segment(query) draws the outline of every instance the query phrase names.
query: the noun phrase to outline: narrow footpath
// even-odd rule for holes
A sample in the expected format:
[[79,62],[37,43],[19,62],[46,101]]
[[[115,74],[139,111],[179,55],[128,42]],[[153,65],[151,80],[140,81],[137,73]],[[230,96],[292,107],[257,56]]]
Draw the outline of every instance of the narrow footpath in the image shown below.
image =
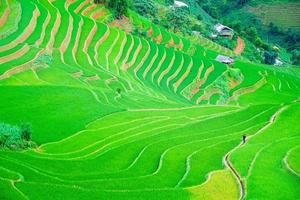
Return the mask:
[[226,167],[231,170],[232,174],[233,173],[237,180],[240,186],[240,200],[242,200],[244,199],[246,195],[245,184],[241,176],[230,161],[230,157],[234,151],[235,152],[238,149],[247,144],[248,141],[255,136],[261,133],[272,125],[280,114],[286,109],[289,107],[287,106],[282,106],[272,115],[268,123],[269,124],[267,124],[254,134],[250,136],[248,136],[244,144],[243,141],[241,143],[226,154],[223,161]]
[[241,55],[243,52],[245,48],[245,43],[243,39],[239,37],[237,39],[237,45],[234,51],[236,55]]

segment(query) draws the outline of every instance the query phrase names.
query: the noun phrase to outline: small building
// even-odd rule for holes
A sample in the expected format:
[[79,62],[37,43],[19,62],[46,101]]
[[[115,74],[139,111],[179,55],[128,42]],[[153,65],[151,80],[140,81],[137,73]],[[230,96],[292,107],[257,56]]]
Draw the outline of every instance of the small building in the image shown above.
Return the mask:
[[283,63],[280,59],[276,58],[278,59],[275,59],[275,61],[274,65],[277,66],[282,66],[283,64]]
[[219,36],[225,37],[232,38],[234,34],[234,30],[230,28],[219,23],[214,26],[214,27],[217,32]]
[[218,55],[216,58],[216,61],[223,62],[221,63],[228,64],[233,64],[234,63],[234,59],[231,58],[227,56],[222,55]]
[[174,1],[174,3],[173,7],[175,8],[184,7],[189,8],[189,7],[186,3],[179,1]]

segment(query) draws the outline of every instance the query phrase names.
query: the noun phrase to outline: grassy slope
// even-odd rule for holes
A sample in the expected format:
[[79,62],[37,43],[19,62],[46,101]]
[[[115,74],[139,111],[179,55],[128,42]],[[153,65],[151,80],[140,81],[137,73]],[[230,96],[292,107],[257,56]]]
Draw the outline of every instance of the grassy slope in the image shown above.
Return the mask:
[[[154,36],[162,34],[163,42],[159,45],[149,39],[141,39],[97,22],[97,34],[88,44],[87,40],[94,23],[89,16],[83,16],[82,11],[91,5],[88,4],[79,9],[84,0],[75,1],[66,9],[63,3],[32,0],[30,5],[25,0],[21,0],[22,9],[27,9],[28,13],[32,13],[35,5],[43,12],[37,19],[37,25],[32,35],[21,43],[33,45],[44,31],[45,36],[39,48],[44,49],[50,43],[58,11],[63,21],[58,28],[53,45],[58,48],[68,34],[69,23],[73,22],[73,30],[65,52],[50,48],[47,53],[52,54],[53,60],[51,64],[38,66],[31,62],[30,69],[0,79],[0,121],[15,124],[22,122],[30,122],[33,126],[33,139],[40,144],[39,148],[22,152],[0,151],[0,189],[5,192],[0,194],[1,199],[38,199],[42,196],[51,199],[98,199],[203,199],[238,199],[240,186],[233,174],[224,164],[223,157],[240,143],[242,135],[254,135],[247,144],[233,151],[230,160],[247,185],[246,199],[262,199],[266,197],[273,199],[299,199],[298,177],[281,164],[287,153],[291,151],[287,159],[291,167],[297,172],[299,164],[295,148],[299,143],[299,135],[295,129],[298,117],[290,117],[299,111],[300,70],[296,69],[280,69],[238,61],[233,67],[240,70],[244,77],[241,83],[228,91],[230,96],[226,105],[210,105],[200,106],[195,104],[200,97],[209,92],[214,93],[209,99],[198,103],[219,102],[220,98],[214,91],[228,66],[214,62],[210,59],[217,54],[214,50],[225,51],[209,41],[210,50],[192,41],[174,35],[141,19],[140,24],[147,30],[148,25],[153,26]],[[15,33],[0,42],[0,59],[14,53],[18,47],[2,51],[3,46],[16,39],[30,20],[30,14],[22,16],[19,28]],[[15,59],[11,62],[2,62],[0,75],[32,59],[38,53],[33,51]],[[174,41],[183,40],[183,50],[165,47],[172,36]],[[46,9],[52,17],[45,30],[42,28]],[[194,47],[199,50],[192,57],[187,49]],[[197,89],[196,84],[199,88],[192,99],[188,97],[193,90]],[[277,186],[285,189],[280,191],[273,191]],[[137,23],[139,18],[135,15],[134,19]],[[121,89],[121,93],[117,94],[117,89]],[[129,70],[122,70],[126,65]]]

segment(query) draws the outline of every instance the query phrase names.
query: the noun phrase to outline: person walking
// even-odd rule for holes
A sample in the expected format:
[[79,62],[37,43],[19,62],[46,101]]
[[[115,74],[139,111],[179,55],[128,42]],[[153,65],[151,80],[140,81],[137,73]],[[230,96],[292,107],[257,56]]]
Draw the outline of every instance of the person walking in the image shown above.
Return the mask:
[[243,144],[247,143],[246,142],[247,136],[245,135],[242,136]]

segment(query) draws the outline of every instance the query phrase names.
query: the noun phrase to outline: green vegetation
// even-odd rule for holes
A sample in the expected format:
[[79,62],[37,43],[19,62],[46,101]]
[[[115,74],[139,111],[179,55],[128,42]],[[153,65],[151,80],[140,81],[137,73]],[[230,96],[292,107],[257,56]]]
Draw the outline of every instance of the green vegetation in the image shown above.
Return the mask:
[[[85,0],[67,1],[29,0],[0,0],[7,7],[18,4],[23,12],[18,12],[20,21],[15,31],[3,37],[0,43],[0,199],[166,199],[201,199],[216,200],[259,199],[290,200],[299,199],[299,157],[300,129],[298,125],[300,116],[300,69],[292,66],[278,67],[249,62],[243,55],[237,56],[231,49],[235,43],[224,38],[213,41],[205,37],[213,32],[209,27],[218,22],[202,10],[184,8],[171,8],[172,1],[144,1],[140,0],[118,4],[122,1],[98,1],[94,3]],[[264,52],[283,54],[281,50],[265,42],[256,27],[242,27],[234,31],[244,38],[251,51],[260,45],[260,52],[246,54],[261,60]],[[230,65],[215,61],[218,54],[233,57],[235,61]],[[10,29],[13,18],[7,18],[2,30]],[[235,6],[243,8],[248,5],[248,1],[237,1]],[[285,53],[298,63],[298,49],[291,55]],[[242,137],[246,135],[246,143],[242,143]],[[218,6],[209,12],[218,12]],[[291,33],[290,41],[297,38]],[[216,1],[216,5],[223,5],[221,1]],[[279,30],[272,26],[273,33]],[[202,1],[207,5],[213,1]],[[0,16],[4,12],[0,6]]]
[[0,123],[0,148],[7,148],[13,150],[23,149],[35,147],[36,145],[35,143],[31,141],[31,133],[32,135],[31,126],[28,124],[21,124],[21,126],[15,126],[3,123]]

